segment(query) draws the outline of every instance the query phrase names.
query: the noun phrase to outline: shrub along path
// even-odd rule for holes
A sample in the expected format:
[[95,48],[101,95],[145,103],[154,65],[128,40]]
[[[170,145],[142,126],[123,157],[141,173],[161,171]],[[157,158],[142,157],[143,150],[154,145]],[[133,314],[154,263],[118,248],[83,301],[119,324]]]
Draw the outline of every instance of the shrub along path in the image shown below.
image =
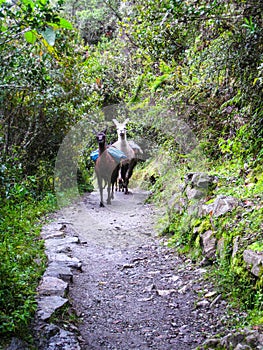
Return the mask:
[[64,222],[68,228],[68,235],[79,235],[80,243],[72,247],[71,255],[82,261],[82,271],[75,270],[73,281],[69,288],[69,299],[79,319],[78,326],[81,349],[96,350],[110,349],[127,350],[133,349],[184,350],[194,349],[217,333],[226,334],[233,314],[229,317],[227,304],[215,291],[210,281],[204,278],[206,267],[195,266],[188,260],[175,254],[173,250],[168,248],[164,241],[157,237],[154,229],[157,218],[161,213],[148,204],[144,204],[147,193],[134,189],[130,195],[117,192],[111,206],[99,209],[99,197],[97,192],[84,196],[83,202],[67,208],[59,213],[58,222]]

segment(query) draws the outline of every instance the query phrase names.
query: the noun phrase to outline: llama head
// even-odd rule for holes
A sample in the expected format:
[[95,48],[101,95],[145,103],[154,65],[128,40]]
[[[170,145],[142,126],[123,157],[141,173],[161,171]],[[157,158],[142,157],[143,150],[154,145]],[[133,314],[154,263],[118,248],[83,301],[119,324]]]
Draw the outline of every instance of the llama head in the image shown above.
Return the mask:
[[117,130],[119,140],[120,139],[126,140],[126,124],[129,122],[129,118],[128,118],[122,123],[119,122],[115,119],[113,119],[114,125],[115,123]]
[[106,136],[107,128],[104,129],[106,130],[96,133],[96,137],[99,144],[101,144],[105,143],[106,139]]

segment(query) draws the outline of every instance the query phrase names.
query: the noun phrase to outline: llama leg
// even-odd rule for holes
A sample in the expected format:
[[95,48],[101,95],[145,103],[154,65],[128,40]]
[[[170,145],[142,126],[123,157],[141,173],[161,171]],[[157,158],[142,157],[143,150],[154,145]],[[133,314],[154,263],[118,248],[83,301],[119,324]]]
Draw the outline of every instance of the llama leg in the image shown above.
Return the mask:
[[123,187],[122,180],[120,177],[118,180],[119,192],[122,190],[123,192]]
[[111,190],[111,184],[109,180],[107,190],[108,193],[107,204],[111,204],[111,194],[110,196],[111,192],[110,194]]
[[129,165],[127,162],[126,164],[122,165],[121,170],[122,186],[122,193],[123,191],[126,195],[128,192],[126,178],[127,180],[127,172]]
[[137,160],[136,159],[132,159],[129,164],[129,166],[126,173],[125,180],[126,185],[125,194],[126,194],[130,193],[128,191],[129,178],[130,179],[133,173],[134,167],[136,166],[137,162]]
[[[111,188],[111,199],[114,199],[114,184],[116,184],[116,182],[114,183],[113,181]],[[116,189],[117,191],[117,186]]]
[[124,183],[122,179],[120,181],[120,191],[124,192]]
[[115,188],[116,192],[118,189],[118,182],[120,167],[119,163],[114,170],[113,170],[111,178],[112,188],[112,198],[114,197],[113,193],[114,189],[114,183],[116,187]]
[[120,193],[121,189],[121,180],[122,182],[121,175],[121,166],[119,166],[119,167],[116,183],[116,192],[117,190],[117,186]]
[[128,169],[126,171],[124,175],[124,179],[123,183],[124,189],[124,193],[126,196],[129,192],[128,191],[129,178],[128,173],[129,169],[129,165],[128,164]]
[[128,185],[129,181],[127,177],[125,180],[125,190],[124,194],[127,194],[125,195],[129,194],[128,189]]
[[103,191],[102,180],[99,176],[98,179],[98,183],[100,194],[100,207],[104,207],[103,200]]

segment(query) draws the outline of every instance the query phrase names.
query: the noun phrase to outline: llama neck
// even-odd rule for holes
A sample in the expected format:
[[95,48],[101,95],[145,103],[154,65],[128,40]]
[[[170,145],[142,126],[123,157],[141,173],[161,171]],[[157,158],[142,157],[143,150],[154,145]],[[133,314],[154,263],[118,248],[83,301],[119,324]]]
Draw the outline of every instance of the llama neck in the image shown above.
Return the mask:
[[118,149],[119,149],[130,159],[134,158],[134,153],[131,147],[126,139],[122,139],[118,140],[115,144]]
[[122,136],[119,134],[118,135],[118,141],[122,143],[127,142],[127,139],[126,134]]
[[101,155],[106,149],[106,144],[104,143],[99,143],[99,155]]
[[128,142],[126,138],[126,134],[125,136],[121,137],[123,136],[119,136],[118,140],[119,146],[120,144],[121,149],[126,149],[130,147]]

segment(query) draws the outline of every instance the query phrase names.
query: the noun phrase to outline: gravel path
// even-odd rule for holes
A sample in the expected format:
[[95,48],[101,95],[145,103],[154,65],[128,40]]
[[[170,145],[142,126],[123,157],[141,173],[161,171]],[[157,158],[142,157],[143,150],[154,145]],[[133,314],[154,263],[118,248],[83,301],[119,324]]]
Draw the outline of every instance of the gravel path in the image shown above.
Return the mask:
[[69,298],[80,320],[78,327],[83,350],[101,350],[105,349],[128,350],[132,349],[179,350],[194,349],[208,338],[219,332],[225,333],[229,318],[227,314],[227,303],[220,298],[209,281],[204,279],[205,268],[193,265],[190,261],[177,255],[165,245],[165,241],[157,237],[154,227],[157,220],[157,210],[152,206],[144,203],[147,193],[133,188],[131,195],[117,192],[111,206],[99,208],[99,197],[97,192],[85,195],[82,202],[64,209],[61,215],[61,221],[68,223],[74,233],[79,236],[80,244],[74,246],[72,254],[82,261],[82,271],[74,273],[74,282],[70,285]]

